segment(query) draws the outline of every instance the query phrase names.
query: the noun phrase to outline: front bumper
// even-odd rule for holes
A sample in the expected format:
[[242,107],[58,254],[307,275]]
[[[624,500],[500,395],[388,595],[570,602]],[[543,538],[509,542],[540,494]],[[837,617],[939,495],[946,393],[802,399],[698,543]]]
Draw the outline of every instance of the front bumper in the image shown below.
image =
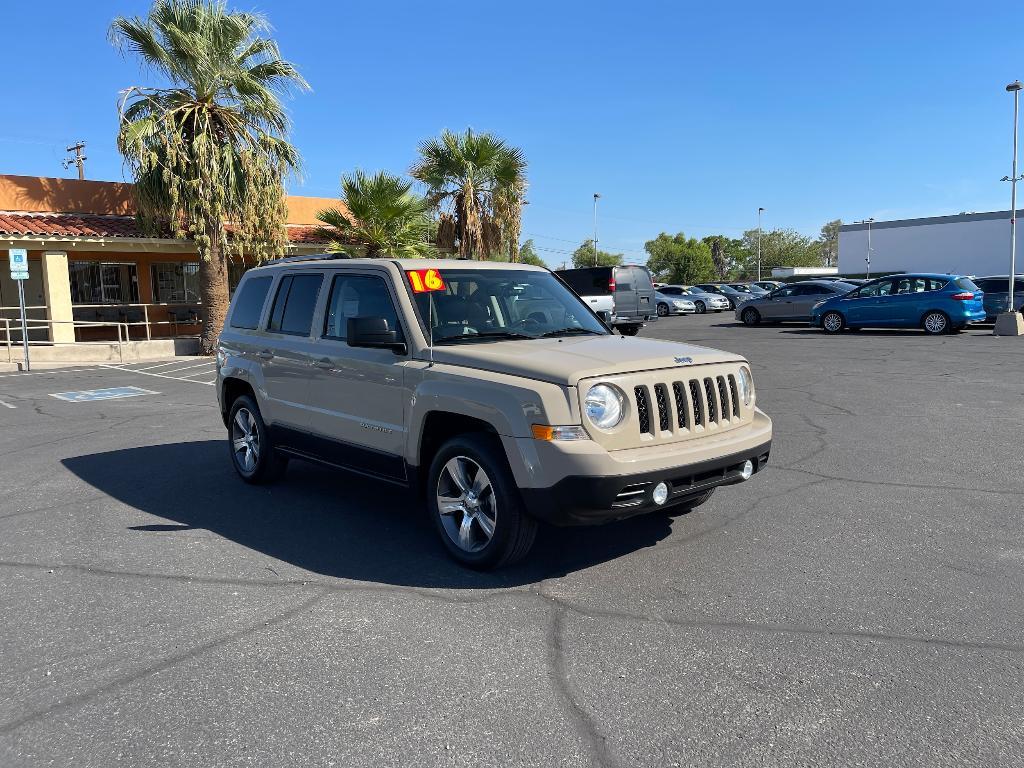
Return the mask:
[[[599,524],[687,504],[711,488],[743,482],[740,470],[746,461],[752,461],[755,475],[766,466],[769,458],[771,443],[769,439],[759,445],[725,456],[679,467],[672,467],[634,474],[607,476],[567,476],[549,488],[522,488],[521,492],[527,508],[531,514],[551,524],[563,526]],[[655,504],[651,496],[654,486],[663,481],[669,486],[669,499],[662,505]]]

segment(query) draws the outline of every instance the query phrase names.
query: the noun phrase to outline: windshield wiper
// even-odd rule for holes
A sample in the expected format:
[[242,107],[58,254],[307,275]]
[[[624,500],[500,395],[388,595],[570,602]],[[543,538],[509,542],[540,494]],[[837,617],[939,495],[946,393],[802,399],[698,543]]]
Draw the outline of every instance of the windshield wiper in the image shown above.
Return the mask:
[[512,331],[486,331],[484,332],[444,337],[439,339],[435,339],[435,343],[461,342],[469,340],[486,339],[534,339],[539,337]]
[[539,338],[549,338],[558,336],[579,335],[607,335],[602,332],[585,328],[565,328],[542,333]]

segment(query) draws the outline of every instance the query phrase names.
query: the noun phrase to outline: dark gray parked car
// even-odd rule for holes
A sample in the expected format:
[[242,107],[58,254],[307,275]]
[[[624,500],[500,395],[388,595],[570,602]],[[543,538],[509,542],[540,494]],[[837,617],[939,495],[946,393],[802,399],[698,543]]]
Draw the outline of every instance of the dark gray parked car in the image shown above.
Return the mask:
[[839,281],[813,280],[786,285],[766,295],[753,298],[736,308],[736,318],[749,326],[756,325],[763,321],[771,322],[784,321],[800,321],[809,322],[811,309],[818,302],[833,296],[847,293],[857,287],[852,284]]
[[[1009,275],[976,278],[972,281],[984,292],[983,300],[987,322],[994,322],[999,314],[1008,311],[1008,301]],[[1015,278],[1014,287],[1014,310],[1019,311],[1024,311],[1024,275],[1017,274]]]

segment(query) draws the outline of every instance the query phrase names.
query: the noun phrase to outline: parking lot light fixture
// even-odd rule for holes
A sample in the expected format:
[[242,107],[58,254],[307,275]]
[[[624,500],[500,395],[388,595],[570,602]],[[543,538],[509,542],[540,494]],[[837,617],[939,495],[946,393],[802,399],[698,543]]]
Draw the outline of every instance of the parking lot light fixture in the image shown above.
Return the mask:
[[1011,240],[1008,297],[1007,310],[998,317],[993,333],[997,335],[1024,336],[1024,319],[1021,314],[1015,311],[1014,294],[1016,267],[1016,183],[1020,178],[1017,173],[1019,108],[1019,94],[1024,85],[1017,80],[1006,86],[1006,91],[1013,93],[1014,100],[1013,119],[1013,138],[1012,173],[1008,180],[1011,184],[1010,235]]
[[762,231],[761,216],[765,209],[766,208],[760,207],[758,209],[758,228],[757,251],[757,279],[760,283],[762,279],[761,266],[761,239]]
[[867,224],[867,252],[865,260],[866,264],[866,279],[870,279],[871,257],[872,253],[871,238],[871,226],[874,221],[873,217],[867,219],[854,222],[858,224]]

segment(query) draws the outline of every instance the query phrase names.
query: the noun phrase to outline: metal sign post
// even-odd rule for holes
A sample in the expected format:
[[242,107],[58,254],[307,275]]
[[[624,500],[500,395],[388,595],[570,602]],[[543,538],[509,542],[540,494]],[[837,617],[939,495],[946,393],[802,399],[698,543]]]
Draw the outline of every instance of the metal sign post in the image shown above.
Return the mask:
[[30,370],[29,344],[24,286],[24,282],[29,276],[27,254],[26,249],[9,249],[10,272],[12,280],[16,281],[18,285],[20,316],[21,323],[25,371]]

